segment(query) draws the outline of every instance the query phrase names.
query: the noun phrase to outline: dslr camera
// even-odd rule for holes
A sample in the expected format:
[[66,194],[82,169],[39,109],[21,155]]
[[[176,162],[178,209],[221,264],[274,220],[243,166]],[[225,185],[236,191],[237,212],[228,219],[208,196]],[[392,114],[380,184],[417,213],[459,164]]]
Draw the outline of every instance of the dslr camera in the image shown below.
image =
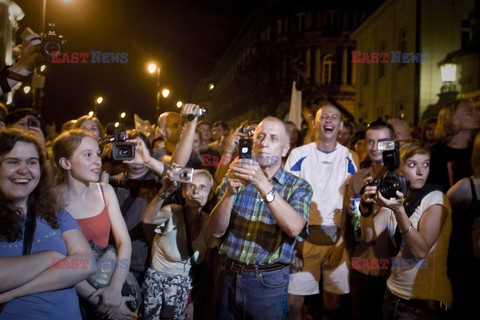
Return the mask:
[[378,142],[378,149],[382,151],[382,155],[384,166],[388,169],[383,178],[376,178],[367,184],[367,186],[376,186],[379,190],[382,196],[388,199],[393,198],[397,198],[396,191],[399,191],[405,195],[406,195],[410,184],[408,180],[403,176],[399,175],[396,171],[400,165],[399,150],[398,142],[392,139],[380,139]]
[[135,144],[131,142],[126,142],[128,139],[128,134],[124,131],[120,132],[114,132],[113,137],[114,138],[110,138],[110,141],[113,142],[112,149],[112,156],[114,160],[122,161],[126,161],[131,160],[135,158]]
[[176,181],[182,183],[189,183],[193,181],[193,173],[194,169],[192,168],[176,165],[174,165],[171,170],[171,179],[172,181]]
[[53,55],[57,55],[67,51],[67,41],[65,37],[61,35],[58,35],[54,29],[55,25],[54,23],[49,23],[50,30],[43,37],[41,46],[41,50],[45,58],[49,61],[51,61]]
[[38,42],[33,44],[37,44],[40,43],[41,51],[43,55],[47,61],[51,61],[53,55],[57,54],[57,55],[67,51],[67,41],[65,37],[61,35],[58,35],[54,29],[55,25],[54,23],[49,23],[50,30],[44,35],[42,39],[38,38],[35,33],[32,29],[28,27],[22,32],[21,37],[24,41],[36,41]]

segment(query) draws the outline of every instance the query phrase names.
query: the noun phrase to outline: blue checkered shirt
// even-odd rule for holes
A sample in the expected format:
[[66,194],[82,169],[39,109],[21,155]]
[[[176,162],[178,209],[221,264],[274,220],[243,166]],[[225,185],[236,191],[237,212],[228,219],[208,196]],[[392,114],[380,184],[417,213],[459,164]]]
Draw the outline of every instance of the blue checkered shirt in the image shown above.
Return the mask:
[[[302,179],[295,176],[280,168],[270,181],[278,194],[294,208],[297,213],[304,218],[307,223],[299,236],[295,238],[289,237],[276,223],[266,203],[262,201],[262,197],[259,191],[252,185],[240,187],[235,197],[230,222],[224,239],[219,249],[220,255],[225,255],[230,259],[248,265],[267,265],[277,263],[290,264],[293,258],[293,250],[296,240],[302,241],[308,233],[308,219],[313,191],[309,183]],[[226,177],[218,188],[218,201],[222,197],[226,189]]]

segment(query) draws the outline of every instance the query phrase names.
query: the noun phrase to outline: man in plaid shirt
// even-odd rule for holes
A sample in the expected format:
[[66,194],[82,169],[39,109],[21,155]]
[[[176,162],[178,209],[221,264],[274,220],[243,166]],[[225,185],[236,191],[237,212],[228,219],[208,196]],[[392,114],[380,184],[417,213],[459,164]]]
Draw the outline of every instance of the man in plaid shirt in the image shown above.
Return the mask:
[[231,165],[218,191],[219,202],[212,212],[208,221],[208,228],[214,237],[223,238],[219,251],[222,258],[222,265],[217,293],[217,319],[285,319],[288,306],[287,295],[289,276],[289,266],[293,259],[293,248],[296,241],[302,241],[306,237],[312,190],[307,182],[285,171],[282,166],[282,157],[286,155],[289,148],[289,135],[283,122],[277,118],[267,117],[258,125],[253,138],[253,159],[237,159]]

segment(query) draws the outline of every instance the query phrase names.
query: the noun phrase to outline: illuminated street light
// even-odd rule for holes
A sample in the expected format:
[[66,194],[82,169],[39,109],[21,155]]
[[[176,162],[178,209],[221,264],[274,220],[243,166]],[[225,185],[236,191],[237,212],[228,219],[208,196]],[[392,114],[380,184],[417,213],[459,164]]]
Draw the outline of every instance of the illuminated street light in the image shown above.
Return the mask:
[[23,90],[25,94],[27,94],[31,91],[31,87],[29,86],[24,86]]
[[148,69],[147,67],[149,73],[153,74],[157,69],[157,65],[153,63],[152,63],[148,65]]
[[90,118],[94,116],[94,111],[90,111],[89,110],[88,115]]
[[166,88],[165,87],[162,91],[162,95],[165,99],[166,98],[169,96],[170,92],[170,90]]
[[150,63],[148,66],[148,72],[152,74],[156,72],[156,117],[157,119],[160,114],[160,67],[158,66],[154,63]]
[[182,101],[178,101],[176,105],[177,105],[177,108],[181,108],[183,106],[183,102]]
[[103,103],[103,99],[104,101],[103,97],[100,96],[96,98],[95,101],[95,106],[94,113],[96,117],[97,115],[97,113],[98,105]]
[[216,86],[212,83],[211,82],[208,86],[208,88],[210,91],[214,89],[215,87]]
[[40,70],[40,72],[43,72],[46,68],[46,66],[45,65],[41,65]]
[[123,119],[126,117],[126,113],[124,112],[123,111],[120,115],[120,118]]
[[119,122],[115,122],[114,124],[115,128],[118,128],[120,124]]

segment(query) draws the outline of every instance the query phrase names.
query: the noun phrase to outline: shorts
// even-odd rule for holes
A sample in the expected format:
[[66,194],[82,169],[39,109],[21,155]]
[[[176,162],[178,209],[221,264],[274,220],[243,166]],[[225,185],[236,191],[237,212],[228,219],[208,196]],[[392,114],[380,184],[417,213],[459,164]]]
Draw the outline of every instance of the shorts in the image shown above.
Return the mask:
[[342,258],[339,265],[333,269],[326,267],[327,260],[326,255],[334,245],[314,245],[305,240],[303,248],[303,256],[304,266],[302,272],[294,273],[291,276],[288,291],[289,294],[300,295],[313,295],[319,293],[319,282],[322,275],[323,279],[323,290],[335,294],[347,294],[350,292],[349,283],[349,266],[348,255],[344,247]]

